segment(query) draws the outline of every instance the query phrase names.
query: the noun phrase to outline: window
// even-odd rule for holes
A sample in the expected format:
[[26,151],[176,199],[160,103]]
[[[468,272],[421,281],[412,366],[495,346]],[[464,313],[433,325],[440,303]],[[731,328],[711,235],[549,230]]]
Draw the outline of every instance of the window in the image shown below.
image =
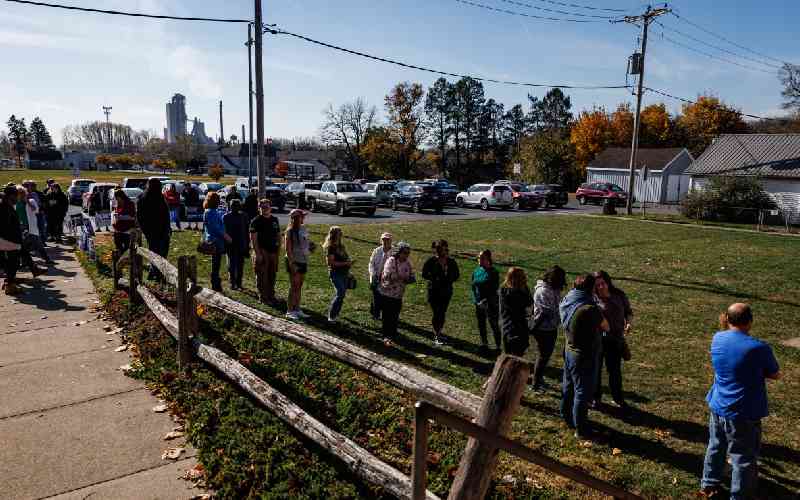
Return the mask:
[[360,184],[350,183],[342,183],[335,186],[334,192],[347,193],[359,192],[363,192],[363,188]]
[[494,191],[497,192],[506,192],[510,191],[510,190],[509,186],[505,185],[495,185],[494,187]]

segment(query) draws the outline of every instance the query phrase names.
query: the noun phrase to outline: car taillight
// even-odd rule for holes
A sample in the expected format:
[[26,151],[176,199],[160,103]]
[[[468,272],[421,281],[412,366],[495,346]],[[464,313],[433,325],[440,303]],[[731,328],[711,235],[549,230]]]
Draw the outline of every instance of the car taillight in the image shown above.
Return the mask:
[[497,192],[493,190],[491,194],[492,197],[495,198],[497,197]]

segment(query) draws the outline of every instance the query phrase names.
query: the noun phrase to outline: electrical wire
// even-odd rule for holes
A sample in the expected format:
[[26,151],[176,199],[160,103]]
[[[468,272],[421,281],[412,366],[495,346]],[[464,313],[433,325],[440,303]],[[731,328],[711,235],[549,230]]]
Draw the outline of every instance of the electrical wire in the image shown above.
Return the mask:
[[776,69],[779,69],[783,66],[776,65],[753,58],[710,43],[686,33],[671,26],[667,26],[659,21],[654,21],[663,29],[670,30],[690,40],[729,54],[749,61]]
[[501,80],[482,77],[478,77],[439,70],[377,56],[327,43],[299,34],[280,29],[267,28],[265,31],[272,34],[281,34],[293,37],[318,45],[339,51],[358,56],[411,69],[422,71],[435,74],[457,78],[471,78],[478,81],[515,86],[588,90],[615,89],[625,89],[630,87],[627,85],[588,85],[544,84]]
[[[650,87],[644,87],[644,90],[652,92],[656,94],[686,103],[691,104],[697,104],[697,101],[673,95],[662,90],[655,89]],[[774,118],[764,117],[732,110],[728,112],[737,114],[741,116],[762,120],[776,120],[780,118]],[[724,110],[722,107],[720,110]]]
[[133,17],[170,20],[215,22],[222,23],[251,23],[252,21],[248,19],[230,19],[216,18],[194,17],[188,17],[161,15],[150,14],[88,8],[67,5],[25,0],[6,0],[4,1],[15,3],[36,6],[47,7],[67,10],[115,15]]
[[761,72],[773,75],[777,75],[777,71],[773,71],[755,67],[747,65],[722,57],[713,54],[679,42],[663,34],[663,31],[660,36],[664,41],[710,58],[719,60],[748,70]]
[[712,36],[753,54],[776,62],[782,65],[789,64],[788,62],[775,58],[760,52],[756,51],[731,40],[708,29],[680,15],[671,10],[671,14],[682,21]]
[[539,2],[544,3],[566,7],[576,8],[597,11],[616,12],[623,13],[628,11],[626,9],[610,8],[589,6],[562,2],[554,0],[534,0]]
[[591,14],[586,14],[542,7],[537,6],[527,3],[515,0],[498,0],[501,2],[537,10],[559,14],[565,14],[563,15],[593,18],[608,20],[617,18],[614,16]]
[[582,23],[590,23],[607,22],[599,19],[578,19],[542,16],[532,14],[528,14],[495,7],[479,3],[473,2],[469,0],[453,0],[459,3],[483,9],[497,12],[507,14],[542,20],[567,22]]

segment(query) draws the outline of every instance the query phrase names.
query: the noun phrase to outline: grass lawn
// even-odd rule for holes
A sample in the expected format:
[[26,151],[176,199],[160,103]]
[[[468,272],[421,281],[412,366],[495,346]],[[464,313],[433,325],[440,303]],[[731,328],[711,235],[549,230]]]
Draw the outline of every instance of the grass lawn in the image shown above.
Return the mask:
[[[756,319],[753,334],[771,343],[782,366],[783,380],[769,383],[771,417],[765,419],[761,466],[762,498],[796,498],[800,487],[800,436],[797,397],[800,393],[800,351],[780,345],[780,341],[799,336],[794,324],[800,310],[797,278],[800,274],[800,239],[578,216],[538,216],[512,219],[344,226],[348,251],[355,258],[359,287],[348,295],[339,325],[332,328],[323,320],[333,290],[319,252],[312,257],[303,303],[315,326],[422,369],[461,388],[478,393],[494,363],[478,354],[479,337],[469,296],[469,279],[479,250],[491,248],[503,270],[510,265],[524,267],[532,281],[554,263],[562,266],[572,275],[604,268],[628,294],[635,312],[634,328],[629,340],[634,359],[624,365],[624,386],[635,413],[625,419],[611,410],[589,412],[601,435],[592,445],[576,441],[558,416],[561,355],[555,354],[547,381],[553,389],[544,394],[526,393],[513,426],[513,436],[553,457],[650,498],[688,498],[697,490],[707,436],[705,395],[712,380],[708,350],[719,312],[734,300],[752,303]],[[329,497],[380,496],[379,492],[354,479],[332,459],[285,431],[286,427],[205,370],[196,370],[190,382],[166,377],[175,354],[173,344],[143,333],[145,362],[140,375],[161,384],[188,416],[190,433],[208,473],[208,482],[226,496],[282,496],[315,497],[321,487]],[[388,462],[409,474],[413,400],[400,392],[314,354],[210,314],[206,338],[241,356],[257,374],[289,395],[314,416],[357,441]],[[446,238],[462,269],[445,330],[451,342],[439,347],[431,342],[430,315],[422,283],[407,288],[397,349],[386,349],[378,340],[380,325],[370,318],[365,266],[380,234],[386,230],[411,244],[414,267],[419,272],[433,238]],[[591,498],[600,496],[532,465],[502,455],[491,496],[498,498]],[[445,496],[466,439],[435,425],[431,440],[430,489]],[[195,253],[198,233],[174,233],[170,258]],[[240,301],[255,306],[253,276],[248,268],[244,292],[225,292]],[[200,256],[198,275],[207,287],[210,261]],[[327,227],[310,226],[315,241],[321,244]],[[279,295],[286,297],[287,277],[281,265]],[[91,272],[106,285],[108,278]]]
[[[24,180],[34,180],[42,188],[48,179],[52,178],[61,185],[63,190],[67,188],[73,178],[71,170],[41,170],[19,169],[0,169],[0,185],[4,185],[10,182],[20,183]],[[121,182],[124,177],[145,177],[163,175],[159,172],[137,172],[103,171],[81,170],[80,177],[93,179],[99,182]],[[202,182],[213,182],[208,176],[188,176],[178,173],[166,173],[169,177],[185,180],[196,180]],[[231,182],[236,178],[229,176],[220,180],[222,183]]]

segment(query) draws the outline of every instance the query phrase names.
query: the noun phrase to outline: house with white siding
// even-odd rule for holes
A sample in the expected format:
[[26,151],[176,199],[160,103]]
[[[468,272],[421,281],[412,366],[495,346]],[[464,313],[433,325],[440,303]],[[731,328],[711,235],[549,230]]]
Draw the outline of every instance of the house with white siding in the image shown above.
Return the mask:
[[[636,172],[634,187],[634,200],[652,203],[678,203],[684,198],[689,189],[689,177],[685,172],[695,159],[686,148],[640,148],[637,153]],[[630,148],[615,148],[604,149],[587,167],[587,183],[613,183],[627,191],[629,180]],[[647,166],[647,178],[643,180],[642,171]]]
[[794,224],[800,223],[800,134],[726,134],[718,137],[685,172],[691,176],[690,189],[703,189],[712,176],[743,176],[757,178],[764,189],[775,201],[778,206]]

